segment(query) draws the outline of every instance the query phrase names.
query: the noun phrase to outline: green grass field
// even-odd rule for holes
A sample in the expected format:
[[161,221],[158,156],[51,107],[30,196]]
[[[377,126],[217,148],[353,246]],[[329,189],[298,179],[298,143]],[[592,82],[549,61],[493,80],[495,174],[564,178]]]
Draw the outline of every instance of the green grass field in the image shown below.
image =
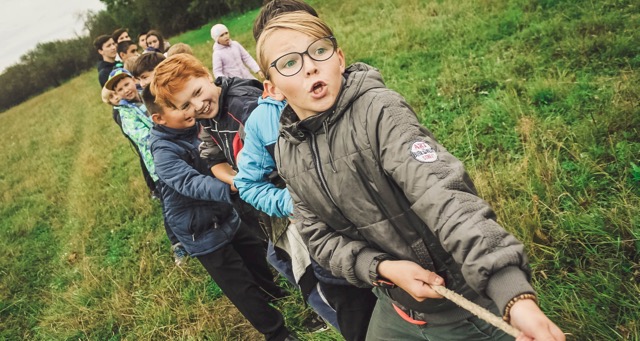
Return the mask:
[[[482,196],[496,208],[499,222],[526,244],[542,309],[574,340],[640,340],[640,86],[640,3],[629,0],[572,1],[568,0],[350,1],[327,0],[311,2],[332,27],[349,63],[361,60],[380,69],[388,86],[404,95],[425,124],[452,153],[464,161]],[[163,228],[159,204],[150,200],[135,155],[111,118],[111,109],[102,103],[95,69],[1,114],[0,159],[0,242],[0,340],[202,340],[256,340],[261,338],[215,286],[199,263],[193,260],[184,268],[174,266]],[[233,37],[254,53],[251,25],[257,10],[237,17],[223,18]],[[211,66],[210,25],[169,40],[191,43],[196,55]],[[300,320],[308,313],[296,297],[279,304],[289,324],[300,332]],[[307,340],[334,340],[337,333],[301,334]]]

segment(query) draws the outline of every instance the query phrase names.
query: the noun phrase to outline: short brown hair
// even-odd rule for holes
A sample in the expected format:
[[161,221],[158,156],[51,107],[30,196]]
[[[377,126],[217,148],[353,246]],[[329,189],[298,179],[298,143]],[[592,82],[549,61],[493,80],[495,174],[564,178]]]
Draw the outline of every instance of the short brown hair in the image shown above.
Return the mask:
[[143,54],[137,58],[130,71],[134,77],[138,78],[143,73],[149,71],[153,71],[166,57],[162,53],[154,52],[150,52]]
[[112,39],[112,37],[108,35],[99,35],[93,42],[94,46],[98,51],[103,49],[103,45],[111,39]]
[[169,57],[176,54],[183,53],[193,55],[193,51],[191,47],[187,44],[183,43],[177,43],[173,45],[167,50],[167,57]]
[[282,14],[268,22],[257,42],[257,62],[265,76],[268,78],[269,61],[265,57],[265,42],[274,31],[278,29],[286,29],[295,31],[318,39],[323,37],[334,36],[331,28],[321,19],[303,11],[297,11]]
[[184,88],[186,82],[192,78],[211,77],[207,68],[194,56],[187,54],[177,54],[168,58],[162,62],[156,67],[153,80],[150,86],[152,91],[156,97],[156,102],[170,108],[176,108],[172,102],[173,98],[172,94],[179,92]]
[[257,42],[264,28],[270,20],[284,13],[299,11],[304,11],[318,18],[318,15],[313,7],[302,1],[298,0],[271,0],[265,2],[254,22],[253,29],[253,35],[256,42]]
[[164,112],[162,106],[156,103],[156,97],[151,90],[151,86],[149,85],[143,89],[141,97],[146,107],[147,111],[150,115],[155,114],[163,114]]

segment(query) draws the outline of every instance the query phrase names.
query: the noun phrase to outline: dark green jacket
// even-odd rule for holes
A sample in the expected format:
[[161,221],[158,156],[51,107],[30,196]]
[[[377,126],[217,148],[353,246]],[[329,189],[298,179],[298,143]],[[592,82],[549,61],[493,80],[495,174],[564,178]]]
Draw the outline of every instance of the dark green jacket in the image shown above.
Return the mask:
[[[489,306],[493,300],[502,311],[510,299],[522,293],[534,292],[528,281],[529,268],[522,244],[498,225],[492,208],[476,195],[476,191],[461,162],[443,148],[427,129],[420,125],[413,110],[399,94],[385,87],[378,71],[359,62],[347,68],[342,90],[333,109],[300,122],[290,107],[286,107],[281,117],[282,130],[276,153],[279,171],[292,193],[295,216],[303,222],[298,225],[313,257],[322,267],[360,287],[373,286],[369,268],[377,255],[388,254],[398,259],[411,260],[443,276],[448,287],[481,305]],[[419,304],[400,289],[393,289],[390,296],[406,307],[426,313],[428,321],[435,324],[457,321],[470,315],[447,300],[427,300]]]

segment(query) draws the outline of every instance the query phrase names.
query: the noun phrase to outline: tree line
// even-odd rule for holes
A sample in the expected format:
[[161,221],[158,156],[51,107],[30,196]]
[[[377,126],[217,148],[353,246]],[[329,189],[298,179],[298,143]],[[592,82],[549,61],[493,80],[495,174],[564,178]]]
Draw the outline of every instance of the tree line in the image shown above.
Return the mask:
[[106,5],[106,9],[97,12],[87,11],[82,19],[88,35],[65,40],[60,40],[37,44],[35,48],[23,55],[17,63],[5,69],[0,76],[0,113],[50,88],[58,86],[67,80],[96,65],[100,59],[92,44],[94,38],[103,34],[110,34],[116,29],[122,27],[128,28],[131,37],[135,40],[136,35],[153,29],[160,30],[165,37],[199,27],[214,19],[230,13],[240,13],[261,6],[262,0],[221,0],[217,1],[201,0],[100,0]]

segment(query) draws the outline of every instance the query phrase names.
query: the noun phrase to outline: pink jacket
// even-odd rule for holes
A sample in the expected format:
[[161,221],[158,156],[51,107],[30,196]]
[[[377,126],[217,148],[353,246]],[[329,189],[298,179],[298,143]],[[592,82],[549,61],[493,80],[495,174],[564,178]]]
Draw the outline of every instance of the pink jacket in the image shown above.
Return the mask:
[[259,71],[259,67],[255,60],[251,56],[243,47],[240,43],[232,40],[229,46],[222,45],[216,42],[213,47],[213,52],[212,61],[214,77],[218,77],[222,76],[227,77],[238,77],[248,79],[256,79],[249,71],[247,67],[252,71],[257,73]]

